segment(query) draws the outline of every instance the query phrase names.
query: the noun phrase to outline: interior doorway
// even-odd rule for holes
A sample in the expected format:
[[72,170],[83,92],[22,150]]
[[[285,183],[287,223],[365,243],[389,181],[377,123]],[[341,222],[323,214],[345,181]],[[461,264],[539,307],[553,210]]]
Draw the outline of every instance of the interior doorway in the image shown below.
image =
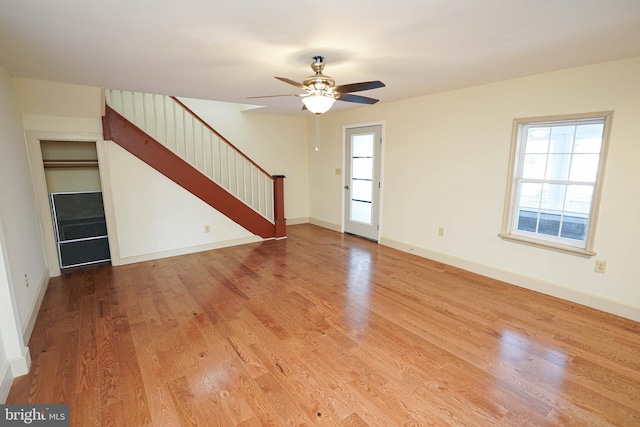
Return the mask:
[[381,185],[381,167],[382,125],[369,125],[371,126],[354,127],[345,129],[345,175],[344,196],[344,232],[360,236],[377,242],[379,235],[379,209]]

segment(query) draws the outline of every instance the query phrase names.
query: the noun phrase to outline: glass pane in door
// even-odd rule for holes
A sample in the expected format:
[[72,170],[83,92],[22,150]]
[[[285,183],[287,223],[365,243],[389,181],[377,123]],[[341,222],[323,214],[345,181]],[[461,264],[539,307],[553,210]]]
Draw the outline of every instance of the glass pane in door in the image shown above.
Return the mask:
[[373,179],[373,158],[372,157],[368,158],[352,158],[352,178],[361,179]]
[[373,135],[369,134],[365,134],[363,135],[356,135],[353,137],[352,152],[352,157],[356,158],[359,157],[373,157],[374,153]]
[[363,134],[352,137],[351,180],[351,220],[362,223],[371,224],[372,220],[372,203],[373,177],[374,149],[374,134]]
[[357,180],[352,180],[352,185],[351,192],[353,200],[358,200],[362,201],[371,202],[372,200],[372,192],[373,182],[370,180]]
[[351,220],[354,221],[367,224],[371,224],[372,214],[372,206],[371,202],[364,202],[355,200],[351,200]]

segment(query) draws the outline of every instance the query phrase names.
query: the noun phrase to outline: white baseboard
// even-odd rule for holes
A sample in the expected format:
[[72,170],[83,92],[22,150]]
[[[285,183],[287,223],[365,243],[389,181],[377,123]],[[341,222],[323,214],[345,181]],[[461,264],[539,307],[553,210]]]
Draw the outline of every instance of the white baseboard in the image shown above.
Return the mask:
[[309,217],[300,217],[296,218],[287,218],[286,221],[287,225],[293,225],[304,224],[309,223]]
[[24,347],[22,357],[7,360],[2,367],[0,373],[0,404],[4,404],[8,396],[14,378],[25,375],[29,372],[31,365],[31,361],[30,352],[28,347]]
[[[204,245],[189,247],[134,256],[122,257],[117,260],[112,258],[112,265],[124,265],[141,262],[199,252],[250,243],[253,243],[265,240],[256,235],[247,237],[212,243]],[[310,222],[309,217],[300,217],[296,218],[287,218],[287,225],[305,224]],[[315,224],[327,228],[336,229],[320,224]],[[340,226],[335,226],[338,232]]]
[[211,243],[209,244],[183,248],[140,255],[120,258],[118,263],[111,263],[114,265],[124,265],[141,262],[176,256],[200,252],[227,247],[263,241],[265,240],[258,236],[255,235],[247,237]]
[[9,359],[8,361],[10,364],[13,378],[25,375],[29,372],[31,365],[30,351],[28,347],[24,346],[21,357]]
[[47,289],[50,277],[49,272],[46,268],[42,276],[39,284],[38,293],[35,300],[30,312],[27,318],[27,322],[23,326],[23,339],[25,344],[28,344],[31,335],[45,294]]
[[9,394],[14,378],[25,375],[29,372],[31,365],[30,351],[29,351],[28,347],[24,347],[22,356],[18,358],[8,359],[5,363],[0,372],[0,404],[4,404]]
[[399,250],[459,268],[517,286],[573,302],[613,314],[636,321],[640,321],[640,307],[609,299],[535,278],[507,271],[461,258],[408,244],[388,238],[381,237],[380,244]]
[[310,217],[309,219],[309,223],[338,232],[342,232],[340,224],[336,224],[315,218]]
[[4,404],[7,398],[14,378],[11,369],[11,364],[7,361],[1,369],[0,374],[0,404]]

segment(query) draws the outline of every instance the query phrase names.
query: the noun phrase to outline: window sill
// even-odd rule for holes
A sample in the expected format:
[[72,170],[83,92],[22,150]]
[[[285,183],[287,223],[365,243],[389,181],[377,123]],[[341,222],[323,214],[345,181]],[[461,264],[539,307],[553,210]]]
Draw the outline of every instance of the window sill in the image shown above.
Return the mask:
[[596,253],[588,250],[570,246],[557,244],[540,240],[528,238],[527,237],[511,234],[500,233],[499,235],[502,239],[514,242],[556,251],[584,257],[591,257],[596,255]]

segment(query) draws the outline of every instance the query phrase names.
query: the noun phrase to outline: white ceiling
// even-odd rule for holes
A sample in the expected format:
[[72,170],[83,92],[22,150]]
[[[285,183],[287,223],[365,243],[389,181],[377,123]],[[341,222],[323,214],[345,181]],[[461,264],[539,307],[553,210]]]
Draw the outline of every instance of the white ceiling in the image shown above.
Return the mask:
[[[0,0],[0,63],[11,76],[232,102],[247,103],[248,96],[299,93],[298,89],[272,78],[280,75],[299,82],[312,73],[310,66],[314,55],[326,56],[326,72],[339,84],[381,79],[387,87],[358,93],[385,102],[543,72],[640,55],[640,0],[285,0],[264,1],[252,0],[213,1],[187,0]],[[299,97],[261,99],[265,112],[303,114]],[[332,109],[361,107],[351,103],[337,102]]]

